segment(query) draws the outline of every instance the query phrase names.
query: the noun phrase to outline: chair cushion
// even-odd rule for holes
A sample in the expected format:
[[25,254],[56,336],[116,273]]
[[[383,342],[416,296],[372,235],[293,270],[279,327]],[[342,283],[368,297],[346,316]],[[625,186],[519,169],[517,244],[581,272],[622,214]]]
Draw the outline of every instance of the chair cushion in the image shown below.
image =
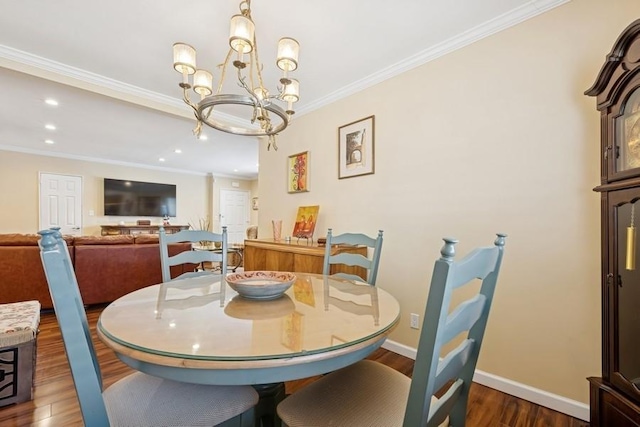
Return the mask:
[[214,386],[190,384],[162,379],[138,372],[121,379],[105,390],[103,394],[111,426],[209,426],[216,425],[232,418],[252,408],[258,401],[258,394],[252,386]]
[[[364,360],[325,376],[291,395],[278,405],[277,412],[284,423],[290,427],[350,426],[385,427],[402,426],[411,382],[410,378],[391,368],[382,364],[368,360]],[[448,421],[439,426],[444,427],[448,425]]]
[[5,304],[0,304],[0,348],[18,345],[35,339],[39,324],[40,318],[40,310],[41,306],[39,302],[35,301],[29,301]]

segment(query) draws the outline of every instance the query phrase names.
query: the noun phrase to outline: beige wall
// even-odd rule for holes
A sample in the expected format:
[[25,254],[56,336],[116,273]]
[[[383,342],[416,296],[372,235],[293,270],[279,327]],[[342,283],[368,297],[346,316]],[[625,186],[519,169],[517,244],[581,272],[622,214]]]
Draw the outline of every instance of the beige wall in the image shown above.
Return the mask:
[[[175,184],[177,188],[177,217],[170,220],[174,224],[197,224],[200,218],[204,218],[219,211],[219,189],[224,188],[233,188],[230,179],[133,167],[44,156],[6,151],[0,151],[0,233],[35,233],[38,229],[38,178],[40,172],[74,175],[83,177],[83,235],[99,235],[101,224],[115,224],[122,220],[131,225],[141,217],[103,217],[103,198],[102,181],[104,177]],[[250,190],[256,185],[249,181],[236,179],[241,188]],[[155,224],[160,222],[161,218],[148,218]],[[93,210],[95,215],[89,216],[89,210]]]
[[[409,313],[423,313],[433,261],[438,257],[443,235],[459,237],[459,255],[475,246],[493,244],[495,231],[508,233],[505,260],[478,369],[581,402],[588,402],[587,376],[600,373],[599,224],[599,198],[591,189],[599,183],[599,119],[594,100],[582,94],[592,83],[619,32],[640,15],[640,3],[636,0],[576,0],[300,118],[278,138],[279,152],[260,149],[260,234],[270,235],[270,219],[283,219],[285,234],[292,229],[298,205],[320,204],[316,236],[323,236],[329,226],[336,232],[357,231],[374,235],[379,228],[386,232],[377,284],[399,298],[403,318],[390,339],[415,348],[419,332],[409,328]],[[373,114],[376,120],[375,175],[337,180],[337,127]],[[287,156],[308,149],[310,153],[310,193],[287,194],[285,168]]]

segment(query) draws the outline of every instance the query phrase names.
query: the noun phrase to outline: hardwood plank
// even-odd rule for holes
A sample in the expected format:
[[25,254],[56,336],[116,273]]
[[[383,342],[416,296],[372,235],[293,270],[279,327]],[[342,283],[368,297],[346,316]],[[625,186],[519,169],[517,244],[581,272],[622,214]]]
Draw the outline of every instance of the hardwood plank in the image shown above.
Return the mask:
[[[71,427],[83,425],[81,415],[55,315],[51,312],[44,312],[41,317],[38,340],[34,396],[32,401],[0,408],[0,427],[19,427],[28,426],[43,427],[60,426]],[[588,423],[474,383],[471,388],[467,416],[467,427],[588,427]],[[95,325],[103,307],[92,307],[86,311],[92,330],[95,345],[102,371],[104,387],[106,387],[133,371],[117,359],[114,353],[101,343],[95,333]],[[413,360],[383,349],[379,349],[371,355],[370,359],[383,363],[411,377],[413,369]],[[313,377],[286,383],[286,393],[291,393],[319,378]]]

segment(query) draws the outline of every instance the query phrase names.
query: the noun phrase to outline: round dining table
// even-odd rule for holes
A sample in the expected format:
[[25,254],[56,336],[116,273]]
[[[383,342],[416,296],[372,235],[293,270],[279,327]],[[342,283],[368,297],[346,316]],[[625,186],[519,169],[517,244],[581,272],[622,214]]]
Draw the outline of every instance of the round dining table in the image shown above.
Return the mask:
[[176,280],[140,289],[118,299],[103,309],[97,324],[98,336],[124,363],[141,372],[176,381],[216,385],[253,385],[261,398],[255,409],[256,426],[276,427],[281,425],[275,407],[285,396],[284,382],[334,371],[363,359],[380,347],[399,320],[400,310],[397,300],[383,289],[364,283],[315,274],[295,273],[293,284],[285,293],[274,299],[249,299],[237,294],[222,276],[214,274]]
[[363,359],[380,346],[399,320],[400,312],[398,301],[382,288],[322,275],[295,272],[295,282],[281,297],[271,300],[253,300],[237,295],[220,275],[209,275],[173,281],[151,286],[130,293],[109,304],[102,312],[97,324],[98,337],[125,363],[134,369],[159,377],[191,383],[225,385],[256,385],[276,383],[314,376],[336,370]]

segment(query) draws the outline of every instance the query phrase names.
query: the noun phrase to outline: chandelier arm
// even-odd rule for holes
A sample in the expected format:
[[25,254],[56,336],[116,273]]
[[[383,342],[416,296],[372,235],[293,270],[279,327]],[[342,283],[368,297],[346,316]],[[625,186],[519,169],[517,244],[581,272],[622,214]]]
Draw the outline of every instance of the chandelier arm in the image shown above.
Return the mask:
[[246,83],[246,76],[242,76],[241,69],[238,68],[237,71],[239,84],[238,85],[246,90],[250,97],[254,100],[254,105],[256,104],[255,103],[259,103],[259,100],[256,95]]
[[192,87],[189,85],[184,85],[183,87],[182,85],[183,93],[183,101],[195,111],[193,112],[197,112],[197,105],[191,101],[189,96],[189,92],[188,90]]
[[282,85],[277,85],[277,88],[279,93],[276,95],[270,97],[278,100],[283,100],[283,95],[285,94],[286,90],[286,84]]
[[274,134],[268,136],[268,142],[267,151],[270,151],[270,149],[273,145],[274,151],[275,151],[279,150],[278,149],[276,142],[276,139]]
[[213,108],[209,108],[202,116],[202,120],[207,121],[212,113],[213,113]]
[[222,65],[218,65],[221,69],[221,75],[216,94],[220,94],[222,89],[226,74],[226,70],[230,59],[233,52],[234,52],[232,48],[229,48],[229,50]]
[[[241,69],[239,68],[237,69],[239,84],[239,86],[243,87],[249,95],[253,108],[252,117],[250,121],[253,125],[258,117],[258,110],[261,109],[265,112],[263,103],[250,88],[246,83],[246,77],[242,76]],[[260,120],[261,122],[264,120]]]
[[253,40],[254,46],[254,50],[253,48],[252,55],[254,56],[255,60],[256,72],[258,76],[258,82],[260,86],[260,87],[264,88],[265,86],[262,77],[261,68],[261,64],[259,59],[258,52],[257,40],[255,36],[255,34]]
[[196,115],[196,127],[192,130],[193,134],[199,139],[202,131],[202,122],[197,115],[197,114],[193,113]]
[[[250,54],[249,73],[249,79],[253,88],[255,88],[255,81],[254,72],[253,70],[254,68],[255,63],[256,65],[254,53],[256,52],[256,48],[254,48]],[[264,86],[260,86],[261,88]]]

